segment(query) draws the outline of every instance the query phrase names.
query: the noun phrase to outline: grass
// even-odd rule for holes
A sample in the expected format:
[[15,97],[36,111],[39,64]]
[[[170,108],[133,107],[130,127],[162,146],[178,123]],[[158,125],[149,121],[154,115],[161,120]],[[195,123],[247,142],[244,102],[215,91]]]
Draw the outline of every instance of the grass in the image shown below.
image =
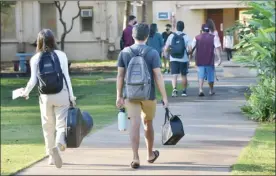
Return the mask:
[[255,135],[248,146],[244,148],[237,162],[232,168],[232,174],[235,175],[275,175],[275,123],[270,123],[272,124],[261,124],[256,131]]
[[91,61],[85,60],[81,61],[72,61],[72,65],[77,65],[75,64],[79,65],[94,66],[114,66],[116,67],[117,60],[93,60]]
[[[28,80],[23,78],[7,79],[2,78],[1,81],[1,167],[1,175],[7,175],[12,174],[26,167],[40,159],[41,159],[45,156],[44,141],[41,127],[40,112],[38,102],[38,95],[36,87],[31,94],[29,100],[19,99],[11,100],[12,90],[25,86]],[[74,93],[77,98],[77,104],[83,111],[87,111],[92,115],[95,125],[92,131],[93,132],[113,122],[116,120],[117,110],[115,107],[115,83],[100,82],[98,81],[109,75],[102,74],[100,75],[92,75],[88,77],[73,77],[72,80]]]

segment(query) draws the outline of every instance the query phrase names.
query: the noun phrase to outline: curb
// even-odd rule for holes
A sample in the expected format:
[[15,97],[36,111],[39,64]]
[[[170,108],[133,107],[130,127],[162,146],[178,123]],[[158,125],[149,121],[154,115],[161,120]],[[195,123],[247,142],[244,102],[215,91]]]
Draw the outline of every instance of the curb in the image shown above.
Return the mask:
[[34,162],[27,166],[26,166],[23,168],[19,170],[14,173],[13,173],[9,175],[14,175],[14,176],[19,174],[25,170],[31,167],[41,161],[49,157],[47,156],[45,156],[40,159]]

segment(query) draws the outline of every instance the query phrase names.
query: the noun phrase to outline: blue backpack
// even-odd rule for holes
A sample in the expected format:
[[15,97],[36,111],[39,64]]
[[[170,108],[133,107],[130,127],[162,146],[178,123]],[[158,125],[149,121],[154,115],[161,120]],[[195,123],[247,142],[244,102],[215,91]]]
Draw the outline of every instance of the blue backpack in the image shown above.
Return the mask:
[[59,59],[55,52],[42,52],[39,59],[40,59],[38,65],[38,72],[37,76],[39,85],[38,84],[38,89],[40,94],[55,94],[60,92],[63,88],[63,82],[64,76],[61,68]]
[[175,33],[173,33],[174,37],[173,35],[172,41],[170,47],[170,53],[173,58],[177,58],[182,59],[184,56],[186,50],[185,41],[183,37],[183,36],[187,35],[183,33],[179,35],[178,35]]

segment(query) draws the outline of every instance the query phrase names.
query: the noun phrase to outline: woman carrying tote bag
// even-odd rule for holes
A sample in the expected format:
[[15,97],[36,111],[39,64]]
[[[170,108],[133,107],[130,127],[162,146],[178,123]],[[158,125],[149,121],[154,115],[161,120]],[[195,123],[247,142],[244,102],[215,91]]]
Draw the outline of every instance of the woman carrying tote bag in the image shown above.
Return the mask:
[[72,107],[76,105],[68,70],[68,60],[65,53],[57,49],[55,38],[52,31],[48,29],[43,29],[38,34],[37,41],[36,54],[30,59],[31,77],[27,85],[22,92],[22,97],[28,98],[29,94],[38,82],[39,100],[43,133],[45,141],[46,155],[49,155],[49,165],[54,165],[58,168],[62,168],[62,160],[59,152],[65,150],[66,146],[65,136],[66,120],[71,102]]

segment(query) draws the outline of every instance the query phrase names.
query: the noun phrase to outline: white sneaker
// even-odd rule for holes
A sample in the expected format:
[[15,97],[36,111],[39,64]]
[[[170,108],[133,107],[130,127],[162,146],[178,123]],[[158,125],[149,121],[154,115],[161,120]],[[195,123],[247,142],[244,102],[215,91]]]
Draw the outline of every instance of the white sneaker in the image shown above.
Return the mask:
[[55,148],[51,149],[50,154],[51,157],[52,155],[54,162],[54,163],[57,168],[61,168],[63,163],[62,162],[61,156],[60,156],[58,147],[53,147]]
[[172,93],[172,97],[177,97],[178,91],[177,89],[174,89]]
[[50,155],[49,154],[48,165],[54,165],[54,160],[52,156]]

